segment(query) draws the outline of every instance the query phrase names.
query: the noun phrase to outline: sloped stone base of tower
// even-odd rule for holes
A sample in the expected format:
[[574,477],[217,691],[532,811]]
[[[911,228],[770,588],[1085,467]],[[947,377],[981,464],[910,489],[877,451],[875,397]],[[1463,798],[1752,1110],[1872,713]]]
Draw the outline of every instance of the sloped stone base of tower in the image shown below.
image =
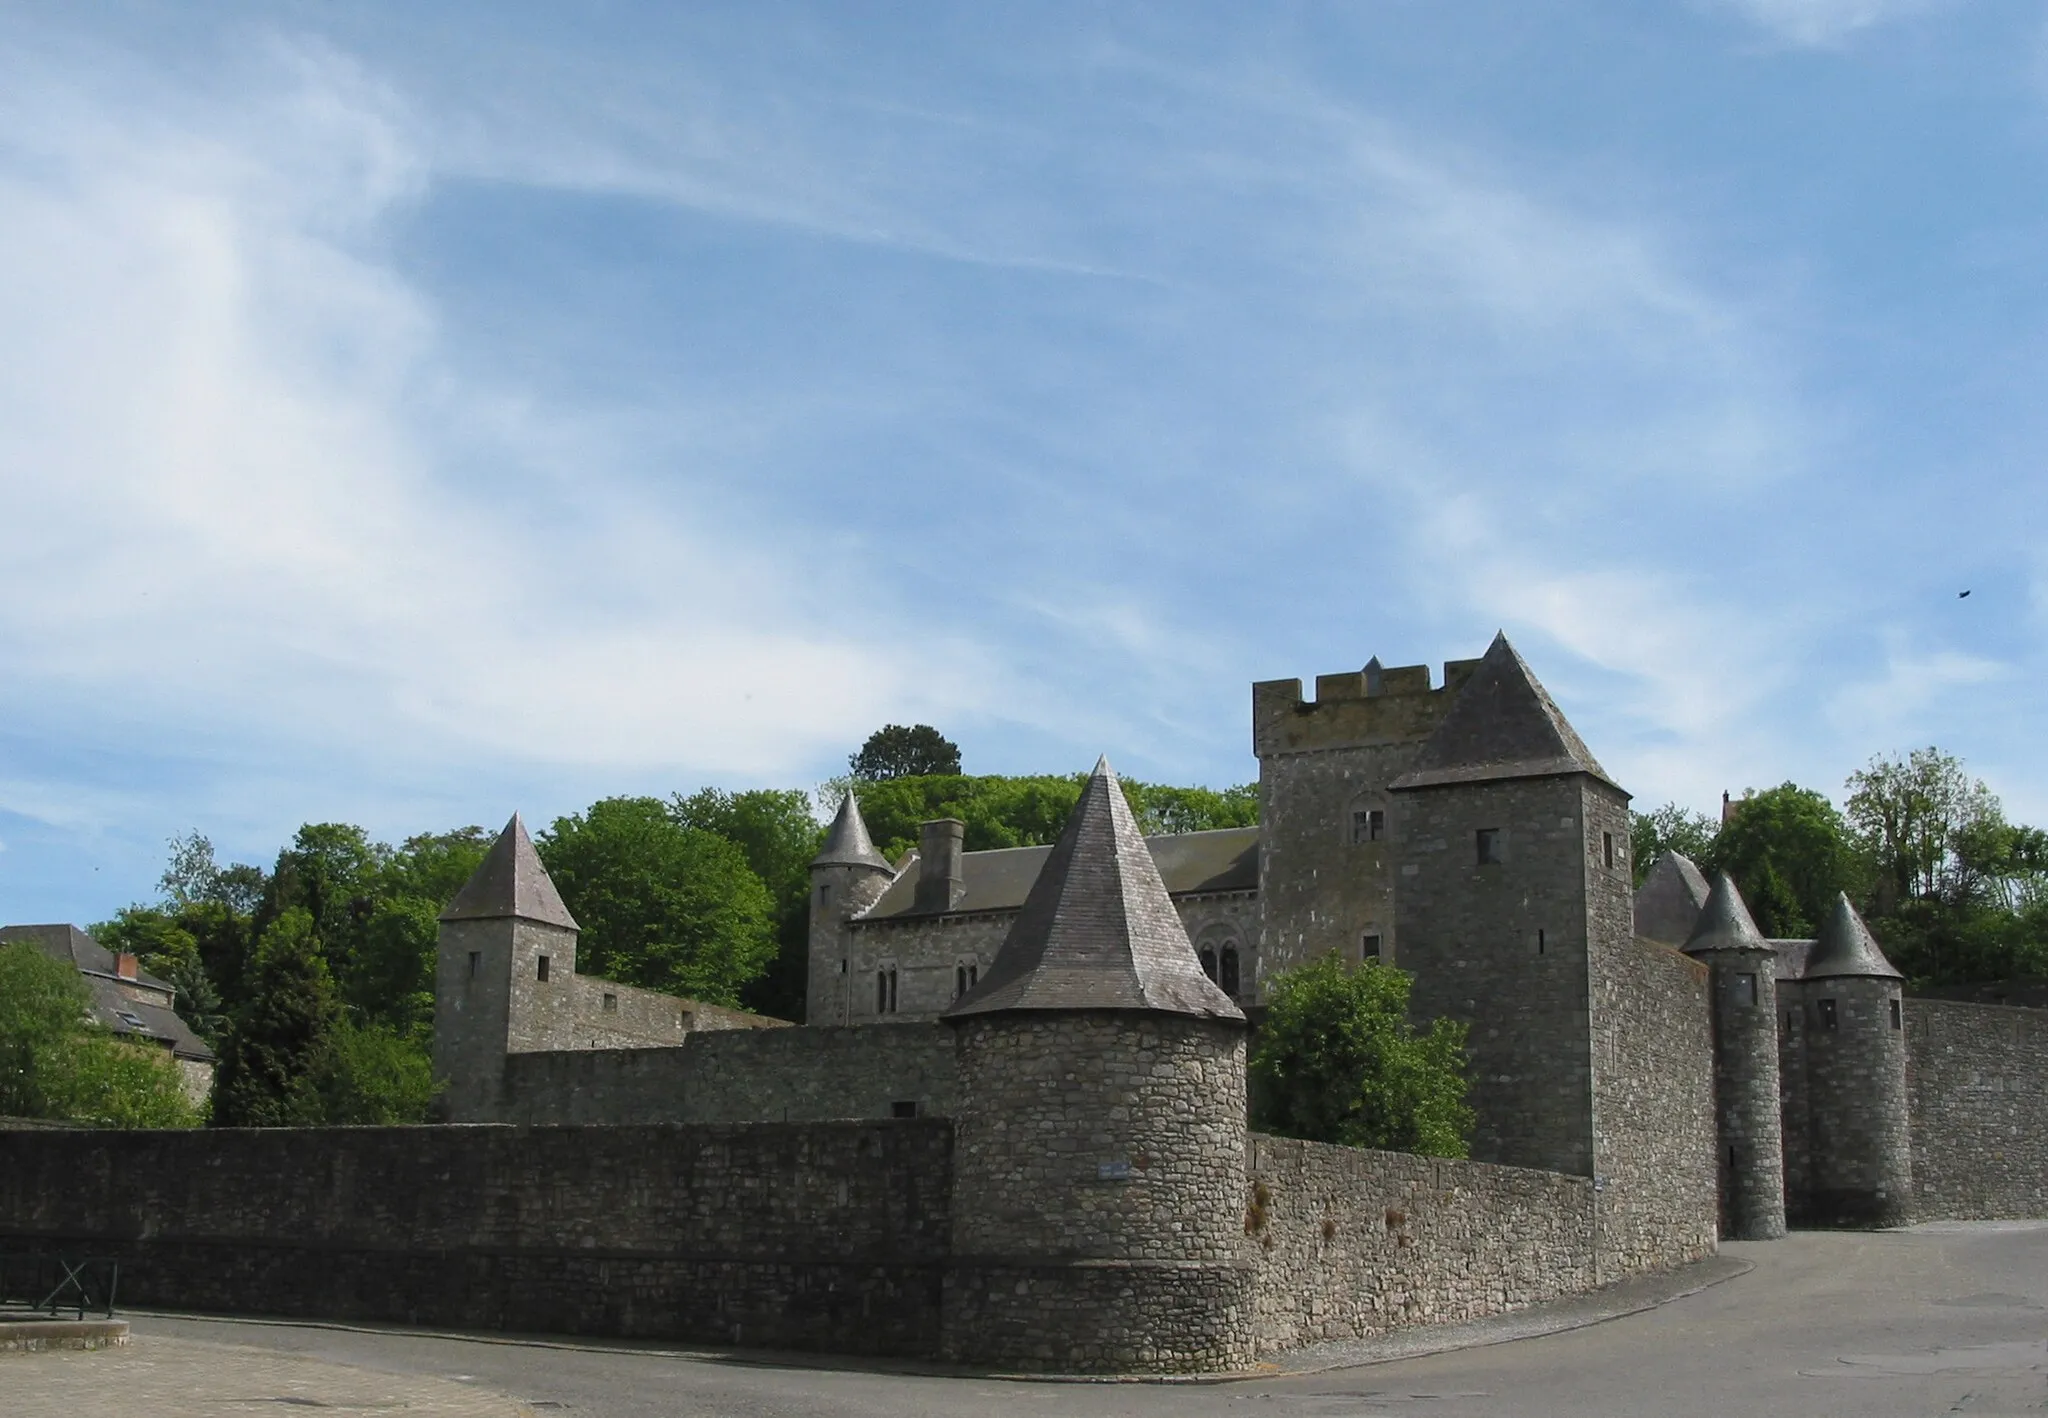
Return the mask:
[[1247,1369],[1254,1362],[1254,1273],[1249,1266],[1114,1260],[1015,1263],[963,1260],[949,1267],[942,1304],[944,1357],[952,1363],[1019,1371],[1089,1373],[1179,1373],[1226,1372]]

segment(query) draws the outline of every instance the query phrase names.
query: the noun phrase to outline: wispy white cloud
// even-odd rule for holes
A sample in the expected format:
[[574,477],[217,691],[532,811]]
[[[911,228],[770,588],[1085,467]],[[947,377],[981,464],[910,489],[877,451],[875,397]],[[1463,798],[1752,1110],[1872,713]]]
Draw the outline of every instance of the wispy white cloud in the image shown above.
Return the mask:
[[1820,48],[1838,46],[1860,32],[1882,24],[1941,8],[1953,0],[1708,0],[1715,8],[1739,15],[1778,40],[1795,46]]

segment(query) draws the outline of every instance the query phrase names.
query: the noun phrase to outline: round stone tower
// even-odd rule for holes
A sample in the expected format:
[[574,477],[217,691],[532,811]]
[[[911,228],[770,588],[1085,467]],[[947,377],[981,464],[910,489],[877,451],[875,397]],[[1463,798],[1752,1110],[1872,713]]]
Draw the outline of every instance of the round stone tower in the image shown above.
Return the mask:
[[1774,948],[1759,933],[1730,875],[1718,875],[1683,950],[1709,967],[1713,1025],[1721,1235],[1726,1239],[1757,1240],[1781,1238],[1786,1230]]
[[946,1283],[944,1348],[955,1361],[1045,1370],[1229,1370],[1248,1366],[1253,1356],[1251,1273],[1243,1257],[1246,1171],[1245,1021],[1239,1009],[1204,973],[1107,761],[1098,767],[988,972],[945,1018],[955,1028],[959,1087],[953,1168],[952,1264]]
[[1808,1011],[1805,1045],[1811,1139],[1810,1219],[1817,1225],[1880,1227],[1902,1224],[1910,1219],[1912,1174],[1902,1012],[1903,976],[1891,966],[1845,895],[1841,895],[1815,944],[1802,978]]
[[811,1025],[842,1025],[851,1023],[849,919],[873,905],[893,879],[894,870],[873,844],[852,792],[844,797],[822,847],[810,864],[811,889],[805,1022]]

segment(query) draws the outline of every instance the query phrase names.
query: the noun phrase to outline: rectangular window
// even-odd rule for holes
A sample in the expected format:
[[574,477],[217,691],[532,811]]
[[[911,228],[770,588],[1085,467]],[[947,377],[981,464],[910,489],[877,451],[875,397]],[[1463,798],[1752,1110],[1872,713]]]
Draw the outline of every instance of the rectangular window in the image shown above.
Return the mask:
[[1889,1001],[1890,1009],[1890,1019],[1891,1027],[1895,1030],[1902,1029],[1902,1005],[1900,999],[1894,998]]
[[958,999],[964,996],[968,988],[967,973],[965,965],[956,965],[956,989],[954,999]]
[[1615,865],[1615,857],[1614,838],[1612,832],[1603,832],[1603,848],[1605,867],[1611,871]]
[[1758,1002],[1758,985],[1757,976],[1753,974],[1741,974],[1736,977],[1736,993],[1739,1001],[1750,1006],[1755,1006]]
[[898,1119],[907,1119],[916,1118],[919,1114],[919,1104],[914,1100],[901,1100],[891,1102],[891,1117]]
[[1382,958],[1383,943],[1381,933],[1369,932],[1361,936],[1361,960],[1374,961]]
[[1384,840],[1386,831],[1386,812],[1382,809],[1357,809],[1352,812],[1351,839],[1354,843],[1362,844]]
[[548,981],[550,977],[550,958],[545,955],[539,955],[537,961],[537,977],[539,981],[544,982]]
[[821,911],[829,909],[831,894],[831,884],[821,884],[819,888],[819,904]]
[[887,1013],[888,997],[888,972],[884,970],[877,970],[877,1014]]
[[1539,928],[1536,934],[1536,942],[1539,956],[1545,954],[1547,949],[1547,935],[1546,930]]
[[1477,829],[1476,836],[1476,860],[1479,865],[1500,864],[1503,860],[1502,830],[1495,828]]
[[468,955],[469,976],[473,979],[480,975],[481,951],[470,951]]
[[1816,1004],[1819,1027],[1824,1030],[1834,1030],[1837,1026],[1836,1000],[1832,999],[1820,999]]
[[616,1013],[618,1008],[618,998],[616,994],[608,992],[602,995],[602,1007],[604,1013]]
[[898,1011],[897,970],[892,966],[887,972],[888,988],[888,1012],[893,1013]]

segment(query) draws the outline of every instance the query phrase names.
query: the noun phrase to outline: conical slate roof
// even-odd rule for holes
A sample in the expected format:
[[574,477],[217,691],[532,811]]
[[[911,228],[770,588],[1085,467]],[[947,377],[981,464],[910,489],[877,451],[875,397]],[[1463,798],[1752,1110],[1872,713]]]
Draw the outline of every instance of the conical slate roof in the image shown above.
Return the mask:
[[1690,938],[1710,891],[1704,876],[1690,859],[1676,852],[1666,851],[1658,856],[1634,896],[1634,935],[1671,946],[1681,946]]
[[1586,773],[1616,787],[1502,632],[1498,633],[1434,732],[1422,745],[1412,769],[1390,786],[1399,789],[1493,780]]
[[1731,876],[1723,872],[1718,874],[1691,934],[1682,947],[1686,953],[1695,954],[1712,951],[1749,951],[1768,954],[1774,949],[1757,928]]
[[520,818],[516,812],[473,875],[441,914],[440,920],[519,918],[576,930],[580,929],[569,912],[536,853]]
[[1802,978],[1865,977],[1903,979],[1902,975],[1888,962],[1874,938],[1843,892],[1838,894],[1837,902],[1828,920],[1821,930],[1809,957]]
[[853,792],[845,793],[822,848],[812,860],[811,865],[856,865],[872,867],[887,872],[893,869],[873,845]]
[[1245,1017],[1234,1002],[1205,975],[1106,757],[1101,760],[1037,878],[1000,951],[980,981],[945,1017],[951,1018],[1000,1012],[1101,1009],[1156,1011],[1235,1020]]

